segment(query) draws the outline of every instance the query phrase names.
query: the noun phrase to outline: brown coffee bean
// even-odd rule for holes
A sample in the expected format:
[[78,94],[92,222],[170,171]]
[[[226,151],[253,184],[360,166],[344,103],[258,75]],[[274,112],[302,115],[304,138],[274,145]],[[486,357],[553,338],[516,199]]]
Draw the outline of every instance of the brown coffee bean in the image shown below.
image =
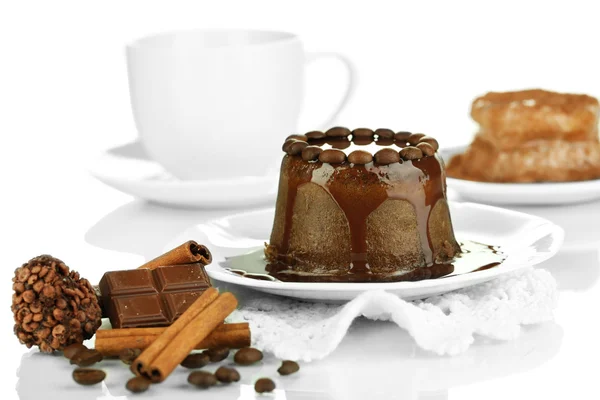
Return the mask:
[[215,372],[215,376],[217,380],[221,382],[226,383],[236,382],[240,380],[240,376],[238,371],[232,368],[221,366]]
[[438,141],[434,138],[429,136],[425,136],[421,138],[420,137],[419,143],[427,143],[431,145],[436,151],[439,149],[439,145]]
[[263,359],[263,353],[259,350],[251,347],[241,348],[243,349],[238,350],[234,356],[234,363],[241,365],[250,365],[259,361]]
[[[101,353],[93,349],[89,350],[83,350],[75,354],[71,359],[71,364],[75,364],[81,367],[87,367],[99,362],[103,360],[103,357]],[[52,342],[51,346],[54,347],[54,345]]]
[[289,375],[299,371],[299,367],[298,363],[295,362],[290,360],[284,360],[278,370],[277,370],[280,375]]
[[302,151],[302,159],[305,161],[314,161],[318,159],[319,155],[323,150],[318,146],[306,146]]
[[58,321],[62,321],[64,317],[64,314],[62,310],[58,308],[55,308],[52,313],[55,320],[56,319]]
[[373,156],[369,152],[361,150],[354,150],[348,157],[348,161],[353,164],[363,165],[372,162],[373,158]]
[[380,164],[386,165],[398,162],[400,161],[400,156],[397,151],[392,149],[387,148],[378,151],[374,156],[375,161]]
[[[75,343],[64,348],[63,350],[63,354],[67,359],[71,359],[79,352],[84,350],[88,350],[88,348],[84,345],[80,343]],[[50,332],[49,328],[48,330],[48,334]]]
[[301,154],[304,148],[308,147],[308,143],[304,141],[296,141],[289,146],[287,150],[287,154],[293,156]]
[[301,141],[307,141],[308,139],[309,138],[305,135],[295,134],[291,134],[293,135],[289,135],[286,139],[287,140],[291,139],[295,139]]
[[353,143],[346,138],[333,138],[335,139],[330,139],[326,142],[331,145],[332,148],[337,149],[345,149],[349,147]]
[[375,130],[374,134],[377,135],[378,135],[379,138],[389,139],[393,139],[395,134],[394,133],[392,130],[383,128],[378,128],[380,129]]
[[225,347],[219,347],[221,348],[216,348],[208,349],[203,352],[203,354],[206,354],[209,358],[210,362],[218,362],[223,360],[228,357],[229,353],[229,349]]
[[357,137],[353,139],[354,144],[360,146],[365,146],[370,144],[374,142],[374,138],[372,137]]
[[400,156],[405,160],[414,160],[419,159],[423,157],[423,153],[419,148],[410,146],[409,147],[403,148],[400,152]]
[[81,385],[93,385],[101,382],[105,379],[106,375],[104,371],[96,369],[82,368],[78,368],[73,371],[72,376],[75,381],[76,382]]
[[210,359],[208,354],[204,353],[196,353],[188,355],[181,363],[181,367],[182,366],[189,369],[201,368],[205,366],[210,363]]
[[27,290],[21,295],[23,296],[23,300],[27,303],[31,303],[34,301],[35,301],[36,296],[34,292],[31,290]]
[[195,371],[190,373],[188,377],[188,382],[191,384],[201,388],[208,388],[217,384],[217,379],[214,374],[204,371]]
[[390,146],[394,144],[395,143],[393,139],[383,138],[378,138],[377,142],[375,143],[379,146]]
[[344,127],[333,127],[326,131],[325,133],[327,137],[345,137],[350,136],[351,132],[348,128]]
[[428,143],[423,142],[416,145],[417,148],[420,149],[425,156],[432,156],[434,155],[436,151],[433,146]]
[[57,308],[61,309],[65,309],[67,307],[67,303],[65,299],[61,298],[58,298],[55,303]]
[[344,152],[340,150],[334,149],[327,149],[320,153],[319,160],[324,163],[337,164],[344,162],[346,158],[346,156]]
[[[138,358],[141,353],[141,349],[140,349],[127,348],[122,350],[119,354],[119,359],[124,363],[128,365],[131,365],[136,358]],[[74,320],[77,321],[80,323],[78,320]]]
[[414,146],[414,145],[418,144],[421,138],[426,136],[425,134],[421,133],[414,133],[408,137],[407,142]]
[[29,269],[25,267],[22,267],[18,269],[16,276],[17,281],[21,282],[23,283],[27,281],[30,276],[31,273]]
[[39,293],[43,288],[45,284],[44,281],[38,280],[33,285],[33,290],[37,293]]
[[25,291],[25,287],[23,283],[19,282],[15,282],[13,285],[13,291],[14,289],[17,294],[20,294]]
[[360,138],[367,137],[373,137],[374,133],[373,130],[366,128],[359,128],[352,131],[352,133],[353,137],[357,138],[358,137],[362,137]]
[[30,308],[30,311],[34,313],[41,313],[42,309],[42,305],[39,301],[35,301],[37,302],[32,303],[29,308]]
[[326,137],[325,133],[321,131],[311,131],[305,134],[305,135],[309,140],[314,139],[321,139]]
[[282,150],[287,153],[289,147],[294,143],[298,141],[295,139],[287,139],[282,146]]
[[151,383],[151,381],[141,376],[130,378],[126,384],[126,388],[131,392],[134,393],[138,393],[145,392],[150,387]]
[[272,392],[276,387],[274,382],[270,379],[268,378],[259,378],[255,383],[255,391],[258,393]]

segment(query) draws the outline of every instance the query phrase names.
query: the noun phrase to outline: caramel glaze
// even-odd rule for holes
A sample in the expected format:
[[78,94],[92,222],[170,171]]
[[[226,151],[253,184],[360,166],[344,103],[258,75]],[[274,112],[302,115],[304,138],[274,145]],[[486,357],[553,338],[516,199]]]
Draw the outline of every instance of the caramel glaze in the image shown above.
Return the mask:
[[[436,264],[428,226],[430,213],[438,200],[445,197],[445,189],[442,162],[437,155],[410,161],[402,161],[387,165],[379,165],[374,162],[364,165],[353,165],[346,161],[340,164],[330,164],[319,162],[306,162],[297,156],[286,156],[294,173],[288,176],[288,195],[286,205],[283,238],[279,252],[282,262],[288,253],[292,222],[293,210],[298,189],[303,185],[310,182],[318,184],[330,194],[347,218],[351,235],[351,262],[349,274],[357,274],[356,279],[365,280],[365,275],[371,274],[367,257],[367,217],[387,199],[406,200],[412,204],[416,212],[420,241],[428,271],[420,271],[417,275],[427,274],[416,279],[422,279],[446,275],[452,272],[451,264]],[[346,153],[355,149],[355,144],[343,149]]]

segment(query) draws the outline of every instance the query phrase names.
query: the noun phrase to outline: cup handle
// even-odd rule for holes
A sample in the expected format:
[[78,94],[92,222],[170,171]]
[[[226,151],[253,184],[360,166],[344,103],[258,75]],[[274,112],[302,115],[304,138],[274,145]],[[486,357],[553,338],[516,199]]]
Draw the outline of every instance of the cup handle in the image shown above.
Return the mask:
[[346,68],[348,72],[347,88],[345,92],[334,111],[330,115],[320,126],[321,129],[329,129],[339,114],[346,105],[353,95],[355,91],[357,78],[357,70],[351,60],[346,56],[342,54],[334,52],[310,52],[306,54],[306,65],[320,59],[331,58],[340,61]]

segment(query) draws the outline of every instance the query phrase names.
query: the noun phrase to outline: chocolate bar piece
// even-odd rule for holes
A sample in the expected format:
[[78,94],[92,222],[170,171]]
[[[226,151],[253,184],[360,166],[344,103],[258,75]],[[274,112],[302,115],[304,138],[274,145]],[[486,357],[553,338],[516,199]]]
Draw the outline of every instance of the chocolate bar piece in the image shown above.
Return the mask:
[[153,270],[147,269],[140,269],[106,272],[100,282],[100,290],[105,313],[109,318],[113,328],[154,327],[169,326],[211,285],[203,265],[195,263],[160,267]]

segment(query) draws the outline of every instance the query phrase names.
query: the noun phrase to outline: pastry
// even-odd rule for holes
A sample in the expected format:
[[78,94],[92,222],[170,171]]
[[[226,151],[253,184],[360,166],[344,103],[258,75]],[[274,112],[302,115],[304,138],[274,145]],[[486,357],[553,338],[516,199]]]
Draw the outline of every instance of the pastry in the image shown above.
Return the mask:
[[463,154],[457,155],[450,159],[447,170],[450,177],[485,182],[558,182],[586,180],[600,178],[600,141],[598,135],[598,119],[600,111],[597,99],[586,95],[564,94],[539,90],[526,90],[521,92],[489,93],[473,101],[471,115],[480,125],[480,129],[472,143]]
[[600,109],[598,100],[587,95],[565,94],[536,89],[513,92],[491,92],[474,100],[471,111],[471,116],[480,126],[479,135],[501,150],[507,150],[517,148],[529,141],[542,139],[580,141],[594,140],[598,138],[598,121]]
[[447,263],[460,253],[461,249],[454,236],[446,195],[444,164],[437,152],[438,144],[433,137],[381,129],[374,131],[367,129],[350,130],[337,127],[324,132],[310,132],[305,135],[294,135],[287,139],[282,148],[286,153],[282,162],[274,222],[269,244],[265,250],[269,273],[284,281],[393,281],[432,278],[447,274],[451,266]]

